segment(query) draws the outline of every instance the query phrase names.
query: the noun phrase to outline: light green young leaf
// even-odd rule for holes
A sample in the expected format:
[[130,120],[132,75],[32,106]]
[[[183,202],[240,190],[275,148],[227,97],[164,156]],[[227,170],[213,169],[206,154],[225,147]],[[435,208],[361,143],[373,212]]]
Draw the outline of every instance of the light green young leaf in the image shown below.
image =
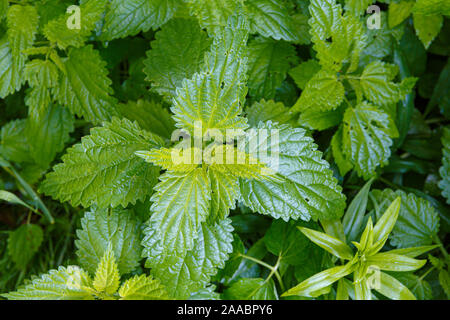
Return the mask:
[[56,44],[61,49],[66,49],[71,46],[77,48],[82,47],[89,36],[95,28],[97,22],[101,19],[108,1],[104,0],[88,0],[83,2],[79,7],[80,13],[80,30],[75,25],[75,28],[69,28],[68,25],[74,13],[67,12],[64,14],[48,22],[45,26],[43,32],[49,41]]
[[8,240],[8,252],[14,262],[19,269],[25,269],[28,263],[33,257],[38,250],[43,240],[43,231],[41,227],[37,225],[33,224],[25,224],[10,233]]
[[226,289],[222,295],[222,298],[226,300],[278,300],[278,294],[273,279],[266,281],[260,278],[245,278],[239,280],[231,285],[228,289]]
[[194,130],[194,124],[199,120],[202,124],[203,134],[209,127],[222,130],[229,129],[243,129],[247,127],[246,119],[239,116],[242,111],[247,90],[245,83],[246,79],[247,61],[245,56],[248,33],[248,26],[243,16],[231,16],[227,27],[221,29],[215,38],[210,52],[205,54],[205,65],[200,73],[196,73],[191,79],[183,81],[182,87],[177,89],[177,96],[174,100],[172,110],[177,127],[186,129],[192,134]]
[[155,280],[151,277],[143,274],[139,276],[137,275],[125,281],[120,288],[118,292],[121,300],[165,300],[169,298],[167,294],[166,289],[162,286],[158,280]]
[[209,181],[211,190],[211,206],[208,221],[214,222],[212,221],[223,220],[228,216],[230,209],[235,209],[236,205],[236,200],[239,195],[239,188],[238,179],[229,174],[227,174],[211,166],[208,170]]
[[101,207],[116,207],[121,204],[124,208],[130,203],[134,204],[138,200],[142,200],[152,193],[152,188],[156,184],[159,173],[159,169],[150,165],[135,155],[137,150],[149,150],[153,148],[162,146],[164,143],[161,138],[140,129],[138,125],[126,119],[120,120],[114,117],[111,122],[105,123],[104,127],[98,127],[91,130],[91,135],[84,137],[81,143],[74,146],[62,157],[63,163],[56,165],[53,172],[49,173],[41,186],[41,191],[63,202],[68,201],[74,206],[81,205],[87,207],[95,204]]
[[439,186],[442,191],[442,196],[447,199],[447,204],[450,204],[450,127],[444,127],[441,139],[443,148],[442,149],[442,165],[439,170],[440,175],[442,179],[439,182]]
[[111,81],[107,75],[106,63],[101,58],[98,52],[94,49],[92,45],[88,45],[78,49],[76,48],[69,50],[68,57],[64,60],[65,74],[61,73],[59,85],[54,88],[53,93],[59,102],[69,108],[73,114],[84,117],[87,120],[97,124],[103,121],[110,121],[111,117],[118,114],[115,105],[117,103],[116,99],[112,97],[113,91],[111,87]]
[[175,124],[168,110],[161,104],[155,101],[140,100],[136,101],[127,101],[129,102],[117,106],[120,115],[132,121],[137,121],[139,125],[142,129],[156,134],[168,139],[170,139],[172,134],[175,129]]
[[270,120],[277,123],[282,124],[291,124],[296,121],[294,121],[293,116],[290,111],[283,103],[270,100],[267,101],[263,99],[262,100],[253,104],[245,110],[248,123],[251,127],[255,127],[261,122],[265,122]]
[[351,260],[354,254],[349,246],[340,240],[334,237],[321,232],[316,231],[308,228],[299,227],[300,231],[307,237],[316,244],[339,258],[347,260]]
[[152,89],[164,96],[167,101],[171,102],[172,98],[176,96],[176,88],[181,87],[182,82],[185,78],[190,79],[195,73],[199,71],[204,62],[204,55],[211,43],[205,32],[201,30],[196,19],[177,18],[170,21],[162,27],[160,31],[155,34],[155,39],[151,44],[152,49],[147,52],[147,58],[144,62],[145,66],[144,71],[147,76],[146,79],[152,82]]
[[257,38],[248,44],[248,81],[249,93],[253,100],[268,99],[273,99],[276,93],[276,89],[281,86],[286,77],[287,73],[291,66],[295,63],[297,59],[295,47],[284,41],[276,41],[271,39]]
[[127,36],[133,36],[142,31],[145,32],[149,30],[158,28],[172,18],[179,5],[177,0],[129,0],[125,1],[117,0],[112,0],[105,17],[105,23],[103,27],[103,32],[101,38],[105,40],[112,40],[118,38],[123,38]]
[[1,295],[10,300],[93,300],[94,298],[90,292],[90,288],[92,281],[87,273],[77,266],[70,266],[66,267],[60,267],[56,270],[51,270],[47,273],[25,285],[19,288],[17,291]]
[[314,43],[313,47],[317,53],[317,58],[326,69],[341,72],[342,63],[346,62],[350,63],[347,73],[355,71],[358,66],[359,56],[365,45],[366,41],[366,35],[361,21],[353,15],[347,13],[342,17],[342,7],[333,0],[312,0],[309,9],[311,16],[310,22],[312,39]]
[[118,290],[120,282],[120,276],[118,268],[114,254],[111,244],[109,244],[108,247],[98,265],[93,282],[93,286],[97,292],[101,293],[105,293],[108,295],[112,295]]
[[141,253],[139,225],[131,211],[122,209],[104,209],[92,208],[86,213],[81,221],[81,228],[76,231],[78,240],[75,240],[76,252],[80,265],[91,274],[95,274],[96,269],[101,260],[108,248],[108,245],[111,244],[120,274],[126,274],[135,270],[139,263]]
[[152,268],[152,273],[167,289],[170,296],[179,299],[186,299],[193,293],[206,286],[212,275],[216,274],[218,268],[223,268],[228,257],[232,250],[232,243],[233,239],[232,232],[231,220],[225,219],[213,224],[202,223],[200,227],[197,231],[197,237],[194,242],[193,249],[181,255],[176,254],[175,252],[166,250],[161,244],[161,238],[157,229],[152,222],[144,231],[145,236],[142,243],[145,248],[143,254],[147,259],[146,266]]
[[390,148],[393,142],[392,138],[397,137],[398,133],[394,122],[386,112],[368,103],[364,102],[353,108],[348,108],[344,114],[342,138],[342,151],[346,159],[350,160],[354,166],[357,174],[367,180],[375,175],[375,171],[378,167],[386,165],[391,154]]
[[432,42],[436,37],[439,33],[443,25],[444,19],[442,15],[425,15],[414,13],[413,15],[414,27],[417,35],[427,50]]
[[294,27],[294,21],[289,15],[284,3],[279,0],[246,0],[244,3],[250,22],[250,29],[252,33],[258,33],[265,37],[271,37],[276,40],[297,41],[299,38]]
[[426,200],[411,193],[409,194],[399,190],[395,191],[388,189],[381,191],[375,189],[372,193],[379,204],[379,214],[385,210],[390,202],[400,196],[402,200],[398,218],[394,228],[390,236],[391,244],[399,248],[403,248],[428,245],[432,244],[432,238],[436,235],[439,230],[439,218],[438,214],[431,204]]
[[411,292],[408,288],[399,281],[393,277],[383,272],[380,272],[380,286],[374,289],[385,296],[393,300],[416,300],[415,296]]
[[250,150],[250,154],[255,154],[256,150],[262,155],[266,152],[270,155],[268,167],[277,173],[274,177],[269,177],[263,181],[240,179],[240,189],[243,203],[254,211],[287,221],[291,218],[295,220],[299,218],[307,221],[312,218],[329,219],[338,218],[342,215],[345,204],[345,196],[341,193],[341,189],[329,168],[329,164],[322,159],[322,155],[304,129],[298,128],[292,128],[287,125],[275,125],[270,122],[258,124],[258,129],[267,129],[270,137],[271,131],[277,129],[279,141],[274,138],[266,143],[258,144],[256,135],[250,137],[249,146],[255,146],[255,150]]
[[152,225],[157,231],[160,244],[166,251],[181,256],[185,255],[187,251],[193,249],[198,230],[200,227],[201,223],[205,221],[210,212],[211,191],[207,174],[204,168],[198,168],[187,173],[181,173],[168,171],[160,177],[160,181],[154,188],[155,192],[150,200],[153,202],[151,209],[152,215],[150,219]]

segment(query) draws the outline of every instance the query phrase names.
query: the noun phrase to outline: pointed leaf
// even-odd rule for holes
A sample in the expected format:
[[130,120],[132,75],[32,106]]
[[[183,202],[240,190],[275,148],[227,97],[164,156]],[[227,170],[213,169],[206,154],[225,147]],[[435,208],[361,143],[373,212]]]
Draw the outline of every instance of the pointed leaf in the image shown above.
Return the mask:
[[351,260],[353,257],[353,253],[350,247],[340,240],[327,234],[303,227],[299,227],[300,231],[312,241],[321,247],[339,258],[347,260]]

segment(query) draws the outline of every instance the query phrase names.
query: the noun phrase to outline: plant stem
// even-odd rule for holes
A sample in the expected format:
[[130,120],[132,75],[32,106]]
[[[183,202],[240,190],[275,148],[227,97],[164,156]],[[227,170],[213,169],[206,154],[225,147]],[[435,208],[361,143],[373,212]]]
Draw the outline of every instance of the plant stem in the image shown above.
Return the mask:
[[439,238],[438,235],[434,235],[433,238],[434,242],[439,245],[439,248],[443,255],[446,261],[448,260],[448,254],[443,244]]
[[264,283],[266,283],[274,274],[277,279],[279,283],[280,287],[282,291],[285,291],[284,282],[283,284],[282,278],[277,270],[281,261],[281,256],[279,256],[275,266],[272,266],[258,259],[246,255],[241,253],[240,256],[263,266],[270,270],[271,270],[271,272],[267,278]]
[[271,270],[274,268],[270,265],[260,260],[244,254],[240,254],[240,256],[244,258],[254,262],[263,266]]

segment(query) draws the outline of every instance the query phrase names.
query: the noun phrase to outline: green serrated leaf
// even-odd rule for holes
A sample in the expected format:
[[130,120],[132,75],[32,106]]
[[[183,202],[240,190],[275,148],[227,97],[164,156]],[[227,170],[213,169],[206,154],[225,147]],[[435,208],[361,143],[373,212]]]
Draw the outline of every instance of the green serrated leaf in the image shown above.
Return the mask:
[[436,37],[439,33],[443,25],[444,19],[442,15],[425,15],[414,13],[413,15],[414,27],[417,35],[427,50],[432,42]]
[[33,224],[25,224],[10,233],[8,240],[8,252],[14,262],[18,268],[23,269],[27,266],[28,262],[32,259],[34,255],[38,250],[43,240],[43,236],[44,236],[42,228],[40,226]]
[[91,285],[92,281],[87,273],[77,266],[69,266],[67,267],[60,267],[56,270],[51,270],[47,273],[25,285],[19,288],[17,291],[1,295],[10,300],[93,300],[94,297],[91,294],[89,289]]
[[200,26],[207,29],[210,34],[214,34],[218,32],[223,27],[227,26],[228,19],[235,11],[237,7],[239,0],[183,0],[188,6],[191,15],[197,17],[199,21]]
[[407,1],[403,0],[397,3],[393,2],[389,4],[388,16],[388,20],[389,28],[393,28],[395,27],[401,23],[406,19],[408,18],[412,11],[415,4],[415,1]]
[[137,124],[126,119],[120,120],[114,117],[111,122],[105,123],[104,127],[92,128],[91,135],[84,137],[81,143],[74,146],[62,157],[63,163],[56,165],[53,172],[49,173],[41,186],[41,191],[63,202],[68,201],[74,206],[81,205],[87,207],[95,204],[100,207],[116,207],[121,204],[125,208],[129,203],[133,204],[151,194],[159,173],[159,169],[150,165],[135,155],[135,151],[150,149],[161,146],[165,143],[157,136],[141,130]]
[[299,39],[296,32],[293,19],[289,15],[284,3],[279,0],[246,0],[245,3],[246,10],[249,17],[251,33],[258,33],[265,37],[271,37],[277,40],[295,41]]
[[405,272],[399,272],[397,273],[392,273],[393,276],[408,288],[415,297],[419,300],[429,300],[433,298],[432,289],[429,283],[425,280],[411,273]]
[[377,201],[379,210],[381,212],[386,209],[390,202],[397,197],[400,196],[402,200],[398,219],[390,236],[391,244],[399,248],[404,248],[418,246],[431,245],[433,236],[436,235],[439,229],[439,218],[438,214],[428,201],[419,197],[412,193],[408,194],[399,190],[395,191],[388,189],[382,191],[378,190],[371,191]]
[[59,102],[69,108],[73,114],[84,117],[87,120],[97,124],[103,121],[110,121],[111,117],[118,114],[115,105],[117,103],[116,99],[112,97],[113,91],[111,87],[111,81],[107,76],[106,64],[101,58],[98,52],[94,50],[92,44],[78,49],[76,48],[70,50],[68,54],[68,58],[64,60],[65,74],[61,73],[59,85],[53,89],[53,93]]
[[152,82],[152,90],[164,96],[167,101],[171,102],[172,98],[176,96],[176,88],[182,86],[182,82],[185,78],[189,79],[197,72],[199,71],[204,62],[204,55],[211,43],[205,32],[202,31],[195,19],[178,18],[170,21],[162,27],[160,31],[156,33],[155,40],[151,42],[152,49],[147,52],[147,58],[144,62],[145,66],[144,71],[147,76],[145,79]]
[[353,108],[348,108],[344,115],[344,123],[342,135],[342,151],[345,155],[345,158],[350,160],[354,166],[357,173],[366,180],[375,175],[375,171],[378,167],[386,165],[391,154],[390,148],[392,144],[392,138],[398,136],[398,132],[392,119],[382,110],[365,102]]
[[45,168],[47,168],[54,159],[57,153],[61,152],[71,136],[68,135],[74,130],[74,119],[69,110],[58,105],[50,104],[43,110],[34,110],[30,109],[29,115],[27,119],[25,131],[30,148],[30,154],[36,163]]
[[218,268],[223,268],[228,257],[232,250],[232,244],[233,238],[232,233],[231,220],[226,219],[219,221],[213,225],[202,223],[200,227],[197,231],[197,237],[194,242],[193,249],[181,255],[179,255],[172,251],[165,250],[161,243],[161,238],[158,231],[152,223],[148,226],[144,232],[145,236],[142,243],[145,248],[143,254],[147,259],[146,265],[152,268],[152,274],[165,285],[170,296],[179,299],[186,299],[193,293],[206,286],[210,279],[210,277],[216,273]]
[[[105,0],[88,0],[83,2],[78,8],[79,12],[79,18],[76,11],[67,12],[48,22],[44,27],[43,32],[47,39],[58,46],[61,49],[66,49],[69,47],[74,47],[78,48],[82,47],[89,36],[96,27],[96,23],[101,19],[107,3]],[[76,25],[77,19],[79,19],[79,26]]]
[[360,82],[362,90],[367,99],[375,104],[382,106],[393,104],[404,98],[405,95],[411,90],[415,83],[415,81],[410,87],[410,82],[412,78],[406,78],[399,84],[397,84],[392,81],[398,73],[398,69],[396,66],[383,63],[379,61],[375,61],[366,66],[360,78]]
[[177,89],[177,96],[173,102],[172,110],[177,127],[186,129],[193,134],[195,123],[202,122],[202,133],[211,128],[222,130],[229,129],[243,129],[247,127],[246,119],[240,116],[247,91],[245,84],[246,76],[246,60],[245,55],[248,32],[248,26],[243,16],[232,16],[226,28],[222,28],[220,32],[216,37],[210,51],[206,54],[205,65],[200,73],[196,73],[191,79],[183,81],[183,86]]
[[367,9],[375,0],[346,0],[345,3],[345,9],[358,16],[364,13]]
[[130,0],[126,1],[116,0],[112,0],[106,15],[102,36],[103,40],[110,40],[118,38],[123,38],[127,36],[133,36],[142,31],[145,32],[149,30],[158,28],[172,18],[178,6],[177,0]]
[[267,99],[273,99],[276,93],[276,89],[281,86],[286,77],[287,73],[290,68],[297,60],[295,47],[286,42],[272,40],[272,39],[257,38],[248,44],[248,78],[249,93],[254,100]]
[[310,60],[303,62],[302,62],[297,66],[289,71],[289,75],[291,76],[297,85],[300,89],[304,90],[306,86],[309,81],[315,74],[321,70],[321,67],[317,60],[310,59]]
[[151,208],[152,214],[150,221],[156,230],[160,239],[160,245],[169,252],[182,256],[188,251],[194,248],[194,243],[197,236],[197,231],[200,227],[201,223],[205,221],[210,212],[210,207],[211,193],[207,173],[203,168],[198,168],[188,173],[167,172],[160,177],[160,181],[155,187],[155,192],[152,197],[153,204]]
[[92,208],[86,213],[81,221],[81,228],[76,232],[78,239],[75,240],[76,252],[80,265],[91,274],[95,274],[96,269],[107,249],[109,244],[111,244],[120,274],[126,274],[135,270],[139,263],[141,250],[139,225],[130,210],[118,209],[104,209]]
[[442,14],[446,15],[450,15],[450,3],[446,0],[417,0],[413,10],[415,14],[416,13],[427,15]]
[[7,17],[7,24],[8,28],[7,32],[0,41],[0,97],[2,98],[20,89],[25,80],[22,76],[23,70],[28,57],[21,52],[24,50],[30,48],[33,44],[37,30],[39,18],[36,9],[32,6],[14,5],[8,8]]
[[26,124],[26,120],[22,119],[12,121],[2,126],[0,133],[0,155],[6,159],[12,162],[32,162],[29,153],[29,145],[25,133]]
[[312,77],[306,85],[300,97],[290,111],[294,112],[311,110],[311,112],[334,110],[344,101],[345,91],[343,84],[338,79],[336,72],[325,70],[321,70]]
[[[270,142],[259,144],[251,139],[257,139],[256,135],[250,138],[249,144],[255,146],[260,153],[272,154],[268,167],[276,173],[275,177],[270,177],[261,181],[240,179],[240,187],[243,203],[254,211],[287,221],[291,218],[295,220],[299,218],[307,221],[311,218],[315,219],[320,218],[331,219],[341,217],[345,204],[345,199],[326,161],[321,158],[322,156],[311,138],[306,135],[306,130],[299,128],[292,128],[287,125],[277,125],[269,122],[258,124],[258,129],[279,130],[278,134],[279,140],[272,138]],[[251,155],[255,151],[250,151]]]
[[253,104],[245,110],[248,121],[248,124],[252,127],[256,127],[261,121],[264,122],[271,120],[280,124],[291,124],[294,122],[293,116],[288,108],[284,106],[284,104],[280,102],[276,102],[272,100],[265,101],[267,100],[262,99],[262,100]]

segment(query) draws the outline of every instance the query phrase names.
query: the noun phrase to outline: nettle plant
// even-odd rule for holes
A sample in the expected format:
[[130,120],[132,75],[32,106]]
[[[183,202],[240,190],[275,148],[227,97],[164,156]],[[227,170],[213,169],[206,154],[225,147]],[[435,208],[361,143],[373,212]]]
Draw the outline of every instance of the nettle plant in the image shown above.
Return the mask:
[[[76,260],[60,257],[58,267],[32,278],[2,297],[13,299],[274,299],[282,297],[340,299],[402,299],[429,298],[431,287],[414,273],[427,262],[415,258],[439,247],[446,259],[447,254],[438,237],[439,214],[428,201],[412,193],[388,189],[370,191],[371,184],[407,135],[405,104],[410,104],[417,79],[398,66],[404,63],[396,45],[402,37],[401,21],[389,28],[368,29],[363,14],[372,1],[345,1],[345,9],[335,0],[290,1],[264,0],[205,1],[201,0],[87,0],[65,13],[69,1],[30,1],[19,5],[0,0],[0,19],[6,18],[0,44],[0,98],[22,91],[29,117],[4,124],[1,131],[0,164],[16,181],[22,192],[33,201],[23,201],[12,192],[2,191],[0,199],[29,208],[28,220],[8,238],[8,254],[22,271],[44,241],[43,229],[31,219],[33,214],[41,215],[53,224],[54,216],[30,185],[39,182],[39,193],[53,198],[52,206],[62,206],[76,217],[80,206],[84,215],[76,232]],[[347,207],[341,181],[349,171],[355,179],[369,180]],[[325,152],[319,151],[311,133],[330,130],[329,147]],[[433,266],[427,273],[439,269],[445,291],[447,261],[430,256]],[[299,63],[298,52],[311,43],[310,59]],[[116,67],[125,56],[133,62],[124,69]],[[82,137],[80,143],[69,135],[75,131]],[[149,39],[153,39],[145,57],[138,55],[146,50]],[[447,185],[444,179],[440,185],[448,197]],[[388,18],[383,14],[378,16],[383,26]],[[24,147],[13,148],[7,139]],[[139,52],[127,52],[127,44]],[[285,82],[288,73],[293,81]],[[448,176],[444,166],[441,175]]]

